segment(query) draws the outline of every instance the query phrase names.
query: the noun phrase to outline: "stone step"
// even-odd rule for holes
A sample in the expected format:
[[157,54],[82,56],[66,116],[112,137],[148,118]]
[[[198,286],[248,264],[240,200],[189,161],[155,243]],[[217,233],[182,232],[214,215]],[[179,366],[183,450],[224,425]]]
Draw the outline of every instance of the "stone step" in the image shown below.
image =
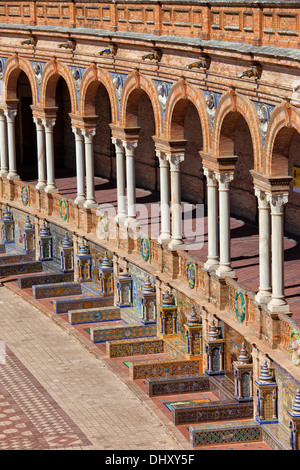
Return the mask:
[[217,401],[205,403],[197,403],[175,404],[171,404],[172,420],[175,425],[206,422],[226,421],[230,420],[253,419],[253,403],[246,402],[240,403],[230,399],[226,401]]
[[41,261],[30,261],[32,262],[27,262],[15,263],[0,265],[0,276],[7,276],[18,275],[28,273],[34,273],[43,271],[43,266]]
[[112,298],[105,298],[98,296],[83,296],[75,298],[69,299],[54,299],[53,301],[54,313],[60,314],[61,313],[67,313],[71,310],[85,309],[94,308],[98,308],[106,306],[110,306],[112,303]]
[[254,420],[245,420],[247,421],[221,422],[210,424],[211,423],[189,426],[190,443],[193,447],[202,446],[211,446],[215,445],[239,443],[250,442],[262,442],[262,430],[259,424]]
[[150,354],[158,354],[164,352],[164,344],[162,339],[158,338],[141,338],[139,339],[112,341],[113,342],[107,341],[106,344],[106,352],[107,356],[111,358],[118,357],[123,357],[143,355]]
[[155,359],[151,360],[141,361],[136,361],[129,362],[129,375],[133,380],[142,379],[153,377],[180,376],[187,374],[199,374],[202,370],[202,361],[198,359],[196,360],[176,360]]
[[91,339],[92,343],[97,343],[107,341],[111,341],[123,339],[136,338],[141,337],[156,336],[156,324],[142,325],[133,325],[117,325],[114,327],[105,326],[101,327],[93,327],[90,329]]
[[32,288],[33,285],[41,285],[46,284],[66,282],[70,282],[74,281],[74,273],[42,273],[40,274],[24,276],[20,276],[17,281],[18,281],[18,287],[21,289]]
[[146,383],[146,390],[149,397],[155,396],[166,395],[171,395],[187,393],[206,392],[210,391],[210,384],[209,377],[205,374],[195,374],[193,375],[170,376],[164,377],[146,378],[145,385]]
[[53,297],[61,297],[74,295],[78,295],[82,294],[82,287],[80,283],[76,282],[66,282],[62,283],[57,283],[41,285],[33,285],[32,288],[33,296],[35,299],[39,299]]
[[90,323],[105,321],[116,320],[120,320],[121,318],[120,308],[113,306],[109,306],[105,307],[71,310],[68,313],[69,319],[69,323],[73,325],[75,324]]

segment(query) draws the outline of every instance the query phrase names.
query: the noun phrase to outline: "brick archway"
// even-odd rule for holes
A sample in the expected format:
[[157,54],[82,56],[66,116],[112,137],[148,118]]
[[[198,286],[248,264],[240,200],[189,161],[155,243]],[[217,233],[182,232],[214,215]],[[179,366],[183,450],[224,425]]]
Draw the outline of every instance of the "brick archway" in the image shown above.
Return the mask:
[[288,152],[291,139],[295,131],[300,132],[300,112],[288,103],[284,102],[275,108],[270,118],[266,135],[263,158],[263,173],[268,176],[288,176]]
[[[201,91],[197,90],[194,86],[187,83],[182,79],[171,87],[166,105],[164,134],[167,140],[171,140],[175,138],[183,139],[184,126],[183,123],[185,113],[188,102],[192,102],[198,113],[202,129],[203,139],[203,151],[208,152],[210,145],[210,127],[209,118],[206,109],[206,105],[204,97]],[[179,104],[181,100],[182,105]]]
[[32,102],[35,106],[38,102],[38,92],[37,85],[34,74],[32,66],[28,60],[21,58],[17,55],[14,56],[9,58],[6,63],[5,66],[2,79],[2,94],[1,98],[4,103],[10,100],[17,99],[17,89],[18,79],[22,70],[26,75],[30,84],[32,95]]
[[43,71],[40,92],[40,103],[41,107],[56,107],[56,88],[58,80],[61,76],[65,81],[69,90],[71,105],[71,111],[74,115],[77,110],[77,105],[76,92],[71,71],[68,67],[55,60],[47,63]]
[[216,156],[226,155],[230,156],[234,155],[234,144],[233,133],[238,119],[241,115],[245,120],[249,129],[251,137],[253,149],[254,169],[256,171],[260,171],[262,164],[262,141],[259,129],[259,120],[255,106],[248,98],[237,93],[233,90],[228,91],[220,99],[216,111],[214,119],[212,135],[212,154]]
[[118,106],[114,88],[111,76],[108,71],[97,69],[96,66],[92,66],[87,69],[83,75],[79,95],[79,114],[82,116],[95,115],[95,101],[98,88],[100,84],[103,84],[108,94],[110,102],[112,119],[112,123],[116,124],[118,120]]
[[158,94],[157,89],[153,81],[136,72],[134,72],[125,79],[120,101],[120,125],[124,127],[137,127],[138,109],[139,100],[143,91],[147,94],[151,102],[154,116],[156,136],[160,136],[162,132],[162,120],[160,104],[158,98]]

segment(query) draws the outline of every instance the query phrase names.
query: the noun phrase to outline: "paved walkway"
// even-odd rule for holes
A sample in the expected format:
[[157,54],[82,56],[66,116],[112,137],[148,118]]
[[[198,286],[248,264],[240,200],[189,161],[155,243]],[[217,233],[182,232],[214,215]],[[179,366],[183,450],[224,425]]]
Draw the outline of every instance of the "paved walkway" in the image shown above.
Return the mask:
[[58,448],[104,450],[179,450],[178,446],[150,411],[117,376],[110,371],[101,360],[96,358],[74,337],[15,293],[5,287],[0,287],[0,339],[6,344],[6,364],[0,364],[0,450],[11,449],[54,449]]

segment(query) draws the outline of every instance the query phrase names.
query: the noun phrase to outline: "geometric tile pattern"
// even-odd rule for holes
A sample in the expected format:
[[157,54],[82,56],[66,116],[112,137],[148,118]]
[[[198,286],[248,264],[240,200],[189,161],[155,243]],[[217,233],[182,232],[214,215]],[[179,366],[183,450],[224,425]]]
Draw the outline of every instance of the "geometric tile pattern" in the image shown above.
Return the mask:
[[219,444],[237,443],[246,442],[262,441],[262,433],[261,428],[254,420],[250,420],[247,422],[227,423],[218,423],[217,428],[216,425],[211,427],[203,425],[199,426],[189,426],[190,436],[190,441],[192,446],[207,446]]
[[154,360],[142,361],[133,361],[129,363],[129,373],[130,377],[134,380],[147,378],[154,377],[161,377],[175,375],[195,374],[199,374],[199,360],[180,360],[152,359]]
[[32,287],[33,296],[35,299],[51,297],[57,297],[64,296],[77,295],[82,293],[81,284],[76,282],[67,283],[66,281],[61,283],[56,283],[44,285],[36,285]]
[[100,327],[91,327],[91,341],[94,343],[109,341],[126,339],[142,337],[155,336],[156,334],[156,324],[149,324],[147,325],[138,325],[134,326],[120,325],[113,327],[106,326]]
[[18,287],[21,289],[31,288],[34,285],[39,285],[52,283],[67,282],[72,282],[74,279],[74,273],[41,273],[39,274],[26,276],[26,275],[18,277],[17,281],[18,283]]
[[90,444],[90,442],[75,424],[41,385],[23,365],[13,353],[6,346],[6,364],[0,365],[0,450],[19,450],[28,449],[43,450]]
[[154,338],[156,339],[148,338],[143,338],[141,339],[124,340],[109,342],[107,342],[106,347],[106,353],[108,357],[121,357],[142,355],[164,353],[163,339]]

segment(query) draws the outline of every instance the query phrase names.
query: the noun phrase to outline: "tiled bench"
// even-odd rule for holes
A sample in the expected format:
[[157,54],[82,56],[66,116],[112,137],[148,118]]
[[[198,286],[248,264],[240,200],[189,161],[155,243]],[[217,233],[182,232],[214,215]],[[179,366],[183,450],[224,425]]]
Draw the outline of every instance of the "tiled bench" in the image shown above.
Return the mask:
[[69,283],[65,282],[66,283],[62,283],[39,285],[33,285],[32,288],[33,295],[35,299],[39,299],[53,297],[61,297],[74,295],[78,295],[82,294],[82,288],[80,283],[74,282]]
[[120,309],[121,308],[112,306],[108,306],[106,307],[85,309],[69,310],[68,314],[69,318],[69,323],[72,324],[90,323],[97,322],[113,320],[121,320]]
[[66,313],[70,310],[84,309],[108,306],[107,304],[111,303],[111,299],[103,298],[99,296],[91,297],[84,297],[69,299],[53,299],[54,313],[58,314],[62,313]]
[[90,331],[91,333],[91,341],[94,343],[124,339],[134,338],[148,336],[156,336],[156,324],[152,324],[150,325],[129,325],[131,326],[123,325],[117,325],[114,327],[105,326],[101,327],[92,327]]
[[253,403],[240,403],[233,400],[229,400],[224,402],[217,401],[206,403],[173,404],[171,407],[173,423],[176,425],[194,423],[217,421],[249,419],[253,419]]
[[141,355],[152,354],[158,354],[164,352],[164,343],[162,339],[142,338],[143,339],[124,340],[109,342],[108,340],[106,343],[106,353],[110,358],[117,357],[121,357]]
[[3,253],[5,254],[0,253],[0,265],[15,263],[19,263],[26,262],[35,261],[35,255],[33,254],[11,254]]
[[199,425],[194,425],[189,427],[190,438],[190,442],[193,447],[200,446],[209,446],[233,443],[256,442],[262,441],[262,430],[259,424],[253,420],[249,420],[244,422],[239,421],[226,423],[218,423],[212,424],[208,423]]
[[134,380],[140,379],[144,379],[148,377],[164,377],[173,375],[174,376],[189,374],[199,374],[200,362],[199,360],[163,360],[155,360],[143,361],[129,362],[129,371],[130,377]]
[[40,285],[53,283],[70,282],[74,281],[74,273],[42,273],[34,275],[22,276],[18,278],[18,285],[20,289],[30,288],[34,285]]
[[205,374],[194,374],[192,375],[188,375],[152,378],[147,378],[145,382],[146,382],[146,390],[149,397],[156,396],[172,394],[177,394],[199,392],[206,392],[210,390],[210,384],[209,377]]
[[32,273],[44,271],[43,270],[42,262],[38,261],[34,261],[30,262],[16,263],[0,265],[0,276],[7,276],[23,274],[28,273]]

